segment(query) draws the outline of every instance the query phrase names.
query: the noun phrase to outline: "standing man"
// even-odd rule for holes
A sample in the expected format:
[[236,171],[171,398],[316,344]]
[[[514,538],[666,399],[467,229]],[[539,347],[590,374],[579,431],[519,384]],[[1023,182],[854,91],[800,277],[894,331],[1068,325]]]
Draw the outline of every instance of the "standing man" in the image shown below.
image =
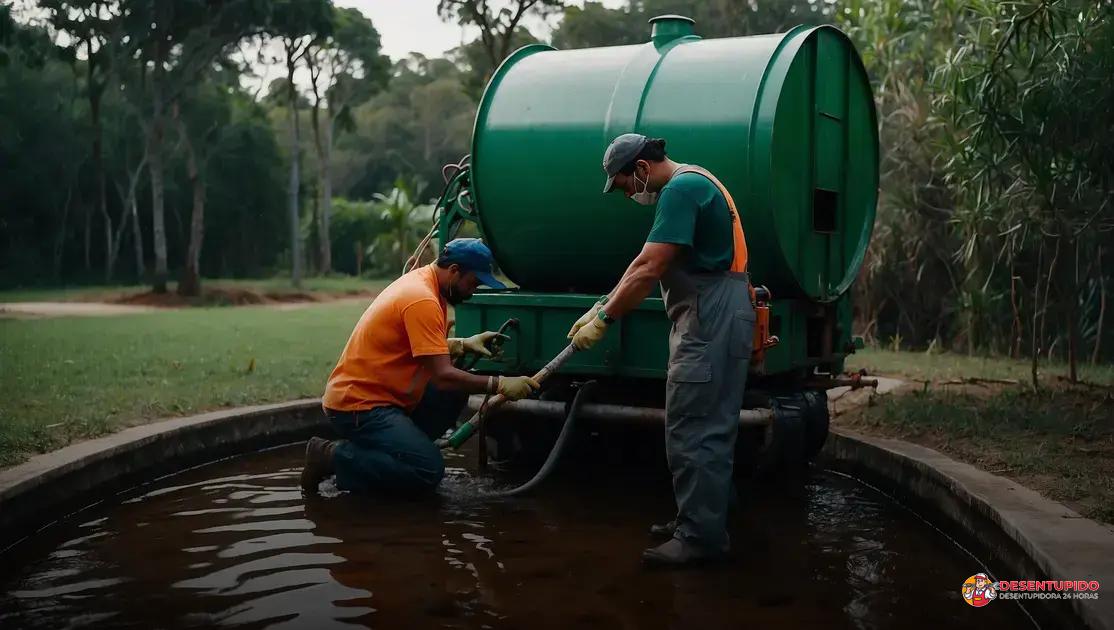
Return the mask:
[[653,225],[641,252],[628,267],[618,285],[575,323],[568,336],[581,351],[602,339],[609,325],[636,307],[660,281],[667,313],[672,322],[666,390],[666,454],[673,477],[677,514],[673,522],[651,527],[652,534],[669,537],[668,541],[643,553],[646,564],[678,566],[723,558],[730,547],[726,526],[739,415],[751,352],[755,318],[746,271],[747,251],[738,214],[730,194],[713,175],[700,167],[678,164],[667,157],[664,140],[626,133],[614,139],[604,154],[603,165],[607,178],[603,192],[620,191],[636,203],[656,207]]
[[455,368],[449,360],[468,352],[491,356],[486,344],[499,335],[488,331],[464,339],[447,337],[447,304],[458,304],[470,298],[480,284],[499,289],[506,287],[492,276],[492,253],[478,238],[454,239],[444,247],[437,261],[401,276],[377,296],[356,325],[329,379],[322,401],[326,415],[342,439],[334,442],[315,437],[308,442],[300,484],[306,493],[316,493],[320,481],[335,473],[337,486],[341,491],[415,493],[436,488],[444,475],[444,463],[439,448],[432,443],[455,422],[471,393],[502,394],[512,401],[525,398],[540,386],[530,377],[481,376]]

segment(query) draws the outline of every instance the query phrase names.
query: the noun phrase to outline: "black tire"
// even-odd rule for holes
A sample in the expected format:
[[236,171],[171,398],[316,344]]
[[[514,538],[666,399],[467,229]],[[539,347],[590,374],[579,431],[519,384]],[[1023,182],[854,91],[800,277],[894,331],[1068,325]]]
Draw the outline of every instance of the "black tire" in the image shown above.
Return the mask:
[[737,467],[740,472],[752,472],[756,478],[765,480],[804,473],[819,453],[827,439],[830,423],[825,391],[807,390],[770,397],[770,405],[774,412],[774,418],[769,427],[762,432],[762,437],[755,439],[754,435],[744,442],[742,432],[737,457],[746,463]]

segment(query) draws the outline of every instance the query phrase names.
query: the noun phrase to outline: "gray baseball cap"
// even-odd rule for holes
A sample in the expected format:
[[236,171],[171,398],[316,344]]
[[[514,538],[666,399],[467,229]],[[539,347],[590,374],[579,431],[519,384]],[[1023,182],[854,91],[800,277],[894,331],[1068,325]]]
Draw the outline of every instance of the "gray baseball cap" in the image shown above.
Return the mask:
[[645,135],[633,133],[628,133],[616,137],[610,144],[604,153],[603,162],[603,168],[607,177],[603,191],[608,194],[613,188],[615,175],[625,166],[635,159],[645,146],[648,140]]

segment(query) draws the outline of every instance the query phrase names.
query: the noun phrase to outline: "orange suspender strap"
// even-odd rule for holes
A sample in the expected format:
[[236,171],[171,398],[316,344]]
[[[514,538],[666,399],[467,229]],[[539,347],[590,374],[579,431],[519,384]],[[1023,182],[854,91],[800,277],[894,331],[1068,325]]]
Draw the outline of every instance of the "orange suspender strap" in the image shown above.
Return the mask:
[[735,272],[743,272],[747,271],[748,254],[745,240],[741,225],[741,220],[732,197],[724,185],[712,174],[704,168],[693,165],[684,165],[675,172],[674,176],[689,172],[697,173],[709,179],[719,190],[724,196],[732,216],[732,222],[734,254],[730,271]]

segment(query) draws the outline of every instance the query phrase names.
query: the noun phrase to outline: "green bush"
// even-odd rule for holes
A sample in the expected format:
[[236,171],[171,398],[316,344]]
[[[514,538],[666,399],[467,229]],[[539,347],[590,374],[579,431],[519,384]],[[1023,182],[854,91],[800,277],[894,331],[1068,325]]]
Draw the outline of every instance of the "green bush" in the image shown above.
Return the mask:
[[332,211],[330,232],[334,270],[353,275],[369,271],[371,267],[365,253],[367,249],[385,230],[385,223],[375,210],[373,202],[334,198],[332,202]]

